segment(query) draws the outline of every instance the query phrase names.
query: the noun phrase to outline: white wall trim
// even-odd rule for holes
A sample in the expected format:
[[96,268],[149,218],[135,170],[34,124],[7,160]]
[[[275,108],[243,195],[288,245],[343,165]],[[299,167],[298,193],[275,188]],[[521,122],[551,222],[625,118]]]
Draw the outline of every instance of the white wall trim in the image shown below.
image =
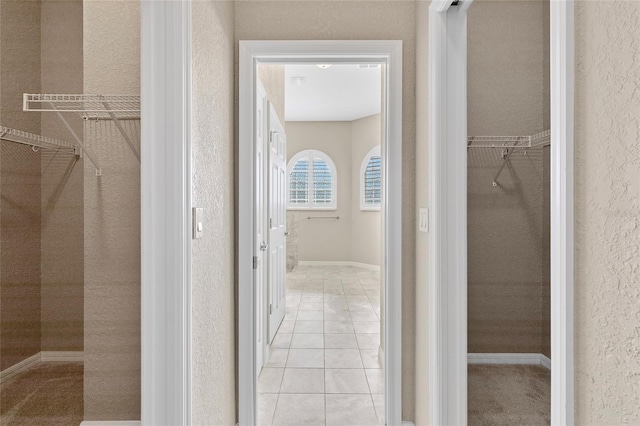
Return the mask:
[[191,309],[191,143],[190,139],[191,67],[191,1],[146,1],[141,1],[141,91],[142,109],[141,132],[141,205],[142,299],[141,326],[142,337],[141,356],[141,418],[145,425],[186,425],[191,423],[191,325],[190,321]]
[[402,367],[401,362],[402,340],[402,284],[401,262],[402,250],[401,208],[402,204],[402,42],[398,41],[240,41],[239,50],[239,142],[239,187],[243,188],[239,196],[239,217],[238,232],[239,252],[238,267],[239,289],[239,426],[256,425],[256,380],[254,355],[255,351],[255,321],[254,316],[255,290],[252,265],[255,245],[253,240],[254,218],[253,206],[254,182],[253,162],[254,156],[253,138],[254,116],[255,65],[257,61],[274,63],[291,62],[364,62],[387,63],[388,67],[386,83],[388,92],[386,109],[387,115],[385,158],[385,216],[384,230],[386,238],[385,282],[394,283],[385,287],[385,334],[387,340],[385,346],[385,388],[386,424],[396,426],[401,424],[402,410]]
[[80,423],[80,426],[140,426],[142,421],[136,420],[128,420],[126,421],[84,421]]
[[550,193],[551,225],[551,243],[550,247],[551,267],[551,349],[554,365],[551,377],[551,425],[572,426],[574,422],[574,253],[574,113],[574,2],[570,0],[551,0],[550,5],[550,45],[551,145],[551,189]]
[[551,362],[549,358],[540,353],[468,353],[468,364],[508,364],[531,365],[540,365],[545,367],[551,371]]
[[375,265],[364,263],[349,261],[298,261],[298,266],[341,266],[354,267],[376,271],[380,271],[381,269],[380,265]]
[[40,354],[40,362],[84,362],[84,351],[41,351]]
[[41,359],[40,352],[35,354],[12,366],[5,369],[0,372],[0,383],[3,383],[13,377],[39,364]]
[[466,70],[467,54],[466,12],[469,2],[461,2],[456,6],[451,6],[452,1],[442,0],[431,3],[429,15],[429,110],[430,125],[429,152],[429,221],[429,347],[429,423],[435,425],[467,425],[467,235],[466,231],[467,195],[467,116]]

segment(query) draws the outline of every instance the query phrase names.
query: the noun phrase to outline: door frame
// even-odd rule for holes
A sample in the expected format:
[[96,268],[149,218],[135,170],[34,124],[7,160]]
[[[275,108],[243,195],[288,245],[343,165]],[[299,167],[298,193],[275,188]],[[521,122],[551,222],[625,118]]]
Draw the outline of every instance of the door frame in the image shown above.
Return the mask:
[[[429,295],[430,300],[429,327],[430,358],[429,363],[430,424],[439,425],[467,424],[467,264],[466,113],[467,109],[466,88],[466,13],[472,1],[462,1],[452,8],[453,0],[436,0],[430,5],[429,38],[429,77],[430,109],[429,176],[431,213],[429,258],[430,270]],[[574,367],[573,336],[574,236],[573,193],[574,79],[574,4],[572,0],[551,0],[550,5],[550,25],[551,147],[551,343],[553,358],[551,376],[551,425],[574,425]]]
[[387,425],[400,426],[402,417],[401,388],[402,365],[401,360],[401,335],[402,327],[401,304],[401,258],[402,242],[401,238],[402,106],[402,41],[352,41],[239,41],[239,187],[244,189],[239,193],[238,243],[239,247],[238,269],[239,291],[239,339],[238,348],[239,426],[250,426],[256,424],[257,410],[257,385],[255,355],[255,289],[253,277],[254,230],[254,148],[253,144],[254,124],[253,116],[256,84],[256,66],[258,62],[268,63],[307,62],[374,62],[387,64],[387,135],[385,174],[385,249],[385,283],[395,283],[385,287],[385,400]]
[[191,93],[191,0],[175,1],[158,1],[144,0],[140,2],[141,26],[141,281],[141,424],[146,425],[191,425],[191,255],[192,222]]

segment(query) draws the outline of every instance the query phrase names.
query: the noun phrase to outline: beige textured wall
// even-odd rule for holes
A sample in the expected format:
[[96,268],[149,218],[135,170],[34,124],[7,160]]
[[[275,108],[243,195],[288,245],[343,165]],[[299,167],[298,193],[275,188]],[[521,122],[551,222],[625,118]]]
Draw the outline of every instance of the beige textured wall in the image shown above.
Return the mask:
[[381,1],[312,1],[240,1],[236,3],[235,40],[239,40],[326,39],[338,40],[351,39],[382,39],[403,41],[403,221],[402,229],[403,247],[402,277],[403,305],[403,413],[404,420],[414,420],[414,402],[415,276],[415,178],[415,2],[399,0]]
[[[515,153],[498,180],[499,187],[492,187],[492,180],[503,161],[497,149],[470,149],[468,153],[468,351],[484,353],[542,352],[543,326],[543,313],[549,310],[543,306],[543,266],[549,266],[543,260],[543,230],[543,157],[541,149],[528,150],[526,155]],[[549,100],[543,96],[549,91],[544,67],[548,62],[548,47],[545,43],[545,9],[550,5],[543,1],[516,1],[512,2],[478,1],[468,10],[468,135],[527,135],[542,131],[548,122]]]
[[579,1],[576,5],[576,47],[575,226],[575,355],[576,425],[605,425],[640,424],[640,228],[640,98],[637,93],[640,76],[637,59],[640,48],[640,1]]
[[234,178],[235,173],[234,150],[234,7],[232,2],[210,0],[192,2],[193,68],[192,132],[193,166],[193,204],[205,209],[205,233],[201,239],[194,240],[192,250],[192,369],[193,425],[232,425],[236,424],[235,344],[234,323],[235,319],[234,300]]
[[[34,153],[30,147],[2,141],[0,145],[0,231],[0,371],[40,352],[40,229],[41,223],[40,200],[40,153]],[[40,132],[40,114],[26,114],[22,112],[22,92],[40,91],[40,2],[9,1],[0,1],[0,63],[0,125],[36,133]]]
[[[287,122],[287,162],[298,152],[309,149],[320,150],[329,156],[335,164],[337,172],[337,209],[333,211],[325,211],[291,210],[297,222],[298,234],[297,238],[299,254],[299,261],[351,261],[352,196],[351,177],[351,122]],[[328,219],[324,220],[308,220],[308,216],[340,216],[339,220]]]
[[[429,241],[428,234],[423,232],[416,232],[416,291],[415,295],[416,317],[415,345],[416,349],[415,378],[415,425],[420,426],[428,425],[429,377],[429,312],[428,308],[429,300],[429,251]],[[416,186],[415,190],[416,208],[428,207],[428,133],[429,129],[428,116],[428,18],[430,1],[416,1],[416,102],[416,148],[415,152],[416,164]],[[412,219],[417,223],[418,217],[415,213]]]
[[262,84],[266,91],[268,100],[272,103],[280,121],[285,127],[285,65],[281,64],[258,64],[258,78]]
[[[43,149],[41,170],[42,178],[41,196],[42,200],[42,221],[41,308],[42,350],[81,351],[83,347],[84,250],[83,159],[78,161],[71,155]],[[41,4],[41,89],[43,93],[83,93],[83,5],[81,0],[65,1],[44,0]],[[69,133],[53,113],[41,114],[42,135],[64,140],[71,140]],[[82,119],[76,115],[67,114],[67,119],[78,135],[82,134]]]
[[360,206],[360,177],[361,165],[364,158],[371,149],[381,144],[381,115],[377,114],[356,120],[351,123],[352,132],[351,137],[351,207],[352,211],[351,218],[351,251],[349,260],[372,265],[381,265],[381,211],[361,211]]
[[[140,165],[111,121],[85,123],[85,142],[100,161],[103,175],[96,178],[94,166],[87,160],[84,165],[84,200],[85,290],[84,294],[85,336],[84,400],[85,420],[132,420],[140,417]],[[84,92],[103,94],[140,94],[140,58],[139,1],[108,0],[104,1],[85,1],[83,13],[84,55]],[[125,126],[134,131],[133,122],[126,122]]]

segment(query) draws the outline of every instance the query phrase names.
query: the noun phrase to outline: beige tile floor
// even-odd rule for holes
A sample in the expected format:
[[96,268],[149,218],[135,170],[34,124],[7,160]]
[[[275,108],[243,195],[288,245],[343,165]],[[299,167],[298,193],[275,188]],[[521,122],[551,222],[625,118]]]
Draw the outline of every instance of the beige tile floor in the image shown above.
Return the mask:
[[258,425],[335,426],[371,426],[384,423],[384,394],[383,371],[378,361],[378,350],[380,343],[380,287],[379,272],[351,267],[314,267],[298,267],[287,276],[287,313],[272,343],[271,355],[258,380]]

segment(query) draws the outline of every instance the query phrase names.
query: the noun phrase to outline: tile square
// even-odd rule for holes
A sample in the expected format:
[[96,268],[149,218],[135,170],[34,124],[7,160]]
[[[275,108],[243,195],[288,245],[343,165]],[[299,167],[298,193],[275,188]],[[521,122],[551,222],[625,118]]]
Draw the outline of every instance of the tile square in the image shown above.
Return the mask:
[[360,349],[377,349],[380,345],[380,334],[376,334],[370,333],[372,334],[356,334],[356,338]]
[[326,426],[344,426],[348,425],[369,426],[374,426],[378,424],[375,408],[374,404],[370,395],[346,394],[340,395],[326,394]]
[[372,394],[371,396],[373,400],[374,406],[376,410],[376,413],[378,417],[378,421],[380,425],[384,425],[385,423],[385,411],[384,394]]
[[319,321],[296,321],[294,329],[294,333],[299,334],[297,333],[310,334],[322,334],[324,330],[323,329],[323,321],[321,320]]
[[359,349],[325,349],[325,368],[364,368],[361,358]]
[[356,337],[352,332],[347,334],[325,334],[324,341],[325,349],[357,349],[358,347]]
[[280,393],[294,394],[299,393],[309,394],[324,393],[324,369],[314,369],[288,368],[284,372]]
[[291,341],[292,337],[292,333],[282,333],[278,332],[274,338],[271,344],[272,349],[273,348],[289,348]]
[[379,320],[372,308],[371,311],[363,312],[355,312],[351,311],[351,315],[352,321],[357,322],[372,322],[379,321]]
[[274,416],[273,424],[279,426],[325,426],[325,396],[321,394],[280,394]]
[[283,320],[278,330],[278,333],[293,333],[295,322],[296,321],[288,320]]
[[324,368],[324,349],[290,349],[286,366],[288,368]]
[[383,367],[380,365],[378,349],[360,349],[361,357],[364,367],[370,369],[379,369]]
[[369,385],[370,390],[372,394],[384,394],[384,375],[382,369],[366,369],[365,371]]
[[307,311],[299,311],[298,313],[297,320],[300,321],[323,321],[323,310],[309,310]]
[[368,394],[370,393],[364,369],[325,369],[325,393],[342,393],[357,394],[361,393]]
[[300,303],[299,307],[299,311],[316,311],[323,310],[324,306],[324,302],[317,302],[313,303]]
[[258,426],[271,426],[272,424],[278,398],[278,394],[258,394]]
[[324,348],[324,334],[294,334],[291,343],[290,347],[297,349],[320,349]]
[[335,312],[329,313],[325,312],[324,316],[324,320],[327,321],[351,321],[351,316],[349,312],[350,311],[338,311],[340,312]]
[[258,393],[279,393],[283,375],[284,371],[284,368],[263,368],[259,376],[258,381]]
[[380,333],[380,329],[381,325],[379,321],[353,321],[353,326],[356,333]]
[[265,366],[268,367],[276,367],[283,368],[285,367],[289,349],[276,349],[272,348],[270,352],[269,358]]
[[346,333],[353,333],[354,331],[351,321],[324,321],[324,332],[328,334],[331,333],[337,333],[341,334]]

